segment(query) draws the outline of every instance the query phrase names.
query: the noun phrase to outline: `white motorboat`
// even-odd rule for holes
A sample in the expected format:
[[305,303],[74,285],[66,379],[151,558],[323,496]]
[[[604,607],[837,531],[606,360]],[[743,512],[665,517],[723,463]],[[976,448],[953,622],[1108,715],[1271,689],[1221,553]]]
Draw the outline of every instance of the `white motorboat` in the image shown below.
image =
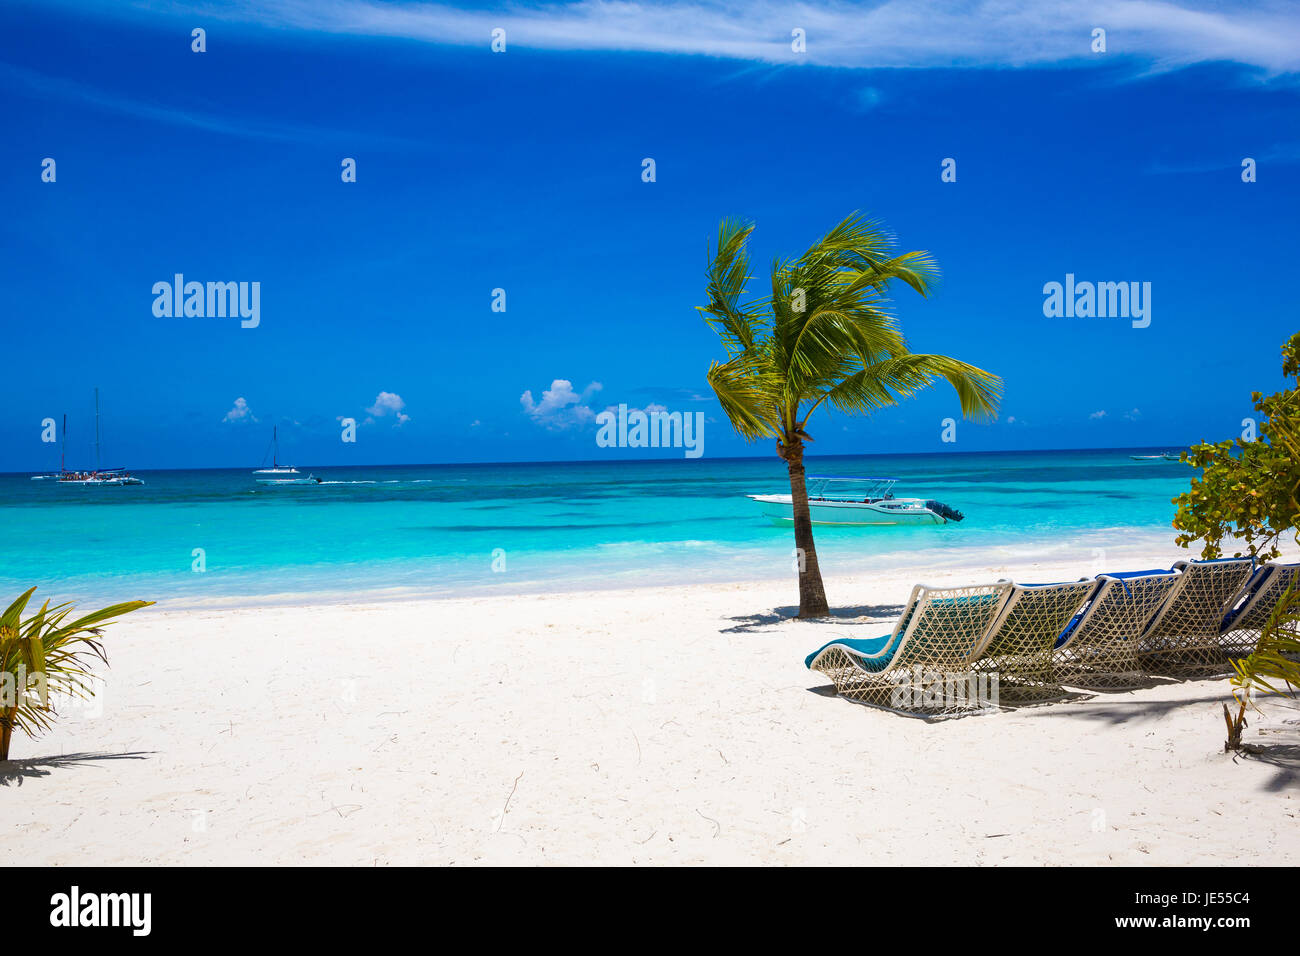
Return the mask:
[[1176,462],[1180,460],[1180,454],[1173,452],[1165,452],[1161,454],[1135,455],[1129,455],[1130,459],[1134,461],[1172,461]]
[[[807,476],[810,515],[814,524],[866,526],[943,524],[964,519],[961,512],[933,499],[893,497],[892,490],[898,479],[885,478],[825,476]],[[747,495],[761,505],[762,513],[777,524],[793,523],[792,498],[790,494]]]

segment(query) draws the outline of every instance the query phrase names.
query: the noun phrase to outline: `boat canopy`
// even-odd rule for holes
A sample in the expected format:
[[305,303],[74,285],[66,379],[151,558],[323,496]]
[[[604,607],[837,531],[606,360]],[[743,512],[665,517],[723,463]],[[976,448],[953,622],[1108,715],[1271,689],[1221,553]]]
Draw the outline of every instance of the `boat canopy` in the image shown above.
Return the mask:
[[[883,477],[868,477],[811,475],[806,478],[814,486],[810,490],[815,496],[824,499],[860,500],[864,498],[888,498],[893,487],[899,479]],[[857,487],[833,493],[830,488],[841,483],[851,483]]]

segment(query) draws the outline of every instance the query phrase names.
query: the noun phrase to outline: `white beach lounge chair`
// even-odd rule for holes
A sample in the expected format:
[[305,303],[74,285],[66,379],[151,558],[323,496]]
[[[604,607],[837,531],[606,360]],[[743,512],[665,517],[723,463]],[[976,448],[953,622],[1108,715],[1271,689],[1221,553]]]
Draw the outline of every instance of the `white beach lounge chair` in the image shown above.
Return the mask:
[[981,653],[989,627],[1003,607],[1012,587],[1007,581],[989,585],[939,589],[917,584],[901,617],[891,633],[876,639],[844,639],[830,642],[806,658],[806,667],[826,674],[833,681],[840,697],[915,716],[937,716],[988,710],[996,706],[996,687],[988,688],[989,674],[978,675],[971,666]]
[[1225,612],[1254,571],[1254,560],[1250,558],[1227,558],[1202,561],[1179,561],[1173,567],[1182,573],[1172,588],[1167,599],[1157,612],[1142,637],[1139,659],[1145,669],[1153,673],[1192,677],[1226,673],[1230,666],[1220,644],[1220,629]]
[[1248,656],[1253,650],[1263,627],[1274,609],[1280,596],[1300,577],[1300,564],[1270,564],[1261,565],[1243,587],[1224,615],[1220,625],[1219,646],[1228,657]]
[[1175,570],[1153,570],[1098,575],[1099,588],[1084,608],[1073,618],[1058,638],[1053,664],[1055,677],[1060,684],[1088,689],[1115,690],[1140,686],[1148,681],[1138,660],[1139,638],[1183,572]]
[[1064,696],[1064,691],[1054,677],[1053,662],[1057,639],[1067,625],[1100,586],[1098,580],[1086,578],[1078,581],[1048,584],[1014,584],[1007,601],[991,626],[978,665],[979,670],[996,674],[1002,700],[1008,702],[1030,702],[1054,699]]

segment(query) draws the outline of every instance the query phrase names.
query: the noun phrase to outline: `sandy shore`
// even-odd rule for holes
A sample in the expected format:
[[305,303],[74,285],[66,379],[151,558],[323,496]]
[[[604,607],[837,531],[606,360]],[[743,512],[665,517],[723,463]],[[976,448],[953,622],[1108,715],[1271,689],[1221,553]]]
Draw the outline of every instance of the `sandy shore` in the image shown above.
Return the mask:
[[[981,717],[925,723],[828,697],[826,679],[803,668],[803,655],[833,637],[887,633],[912,584],[1078,577],[1088,567],[1035,565],[994,567],[985,575],[900,572],[826,580],[840,617],[831,622],[793,622],[794,583],[680,587],[500,598],[186,611],[149,609],[112,627],[101,714],[75,712],[39,741],[15,738],[11,763],[0,764],[6,835],[0,859],[23,864],[800,863],[859,864],[1300,864],[1300,710],[1284,702],[1266,703],[1267,719],[1253,718],[1247,739],[1270,746],[1265,757],[1232,759],[1222,753],[1225,681],[1184,683]],[[1166,553],[1145,566],[1169,565]]]

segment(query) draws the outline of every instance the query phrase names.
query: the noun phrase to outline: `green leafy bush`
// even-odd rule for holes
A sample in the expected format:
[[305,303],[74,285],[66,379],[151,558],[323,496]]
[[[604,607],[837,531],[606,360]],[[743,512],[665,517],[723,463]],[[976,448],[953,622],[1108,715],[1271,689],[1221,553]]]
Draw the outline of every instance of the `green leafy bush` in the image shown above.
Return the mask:
[[1251,396],[1259,416],[1258,436],[1252,441],[1241,439],[1194,445],[1184,457],[1187,464],[1204,470],[1201,476],[1192,478],[1190,490],[1172,500],[1178,509],[1172,524],[1180,533],[1175,541],[1183,548],[1202,540],[1202,558],[1221,557],[1226,538],[1241,545],[1234,553],[1239,556],[1246,552],[1265,561],[1279,556],[1278,540],[1288,534],[1300,543],[1297,526],[1300,522],[1300,378],[1300,333],[1294,334],[1283,348],[1283,375],[1296,380],[1294,386],[1266,397],[1257,391]]

